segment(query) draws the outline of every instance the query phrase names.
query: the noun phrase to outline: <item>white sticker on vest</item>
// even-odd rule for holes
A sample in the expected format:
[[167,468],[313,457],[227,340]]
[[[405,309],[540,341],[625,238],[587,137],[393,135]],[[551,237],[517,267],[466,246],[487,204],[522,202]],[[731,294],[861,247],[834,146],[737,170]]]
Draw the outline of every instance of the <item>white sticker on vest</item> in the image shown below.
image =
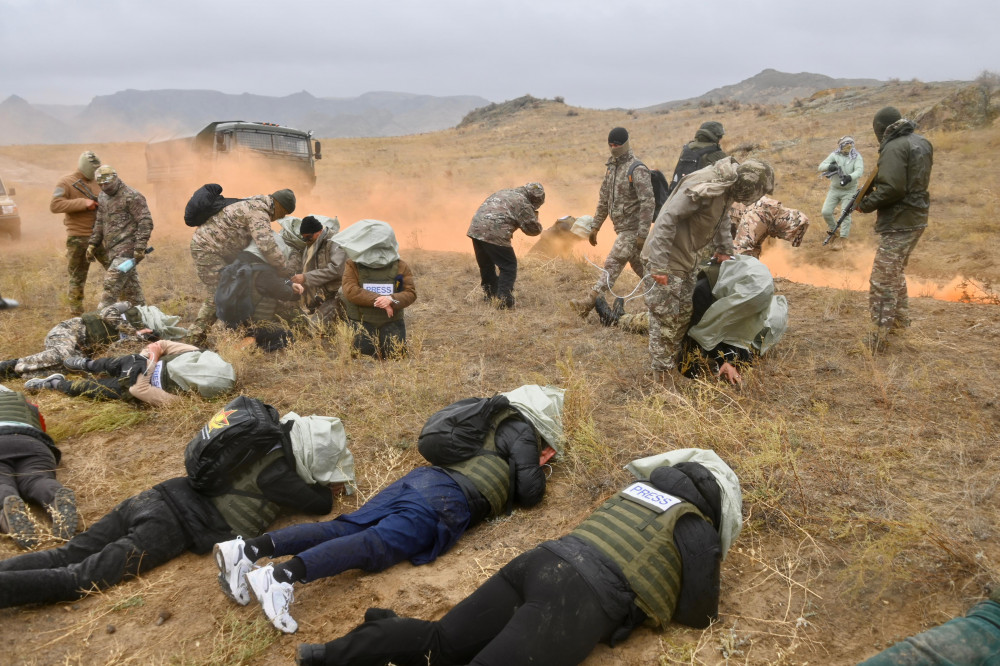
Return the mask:
[[622,491],[622,495],[626,498],[653,510],[660,512],[664,512],[683,501],[680,499],[646,484],[640,482],[636,482]]
[[157,388],[162,388],[162,374],[164,361],[160,360],[156,364],[150,376],[150,384]]
[[362,284],[362,288],[380,295],[391,296],[393,293],[393,283],[366,283]]

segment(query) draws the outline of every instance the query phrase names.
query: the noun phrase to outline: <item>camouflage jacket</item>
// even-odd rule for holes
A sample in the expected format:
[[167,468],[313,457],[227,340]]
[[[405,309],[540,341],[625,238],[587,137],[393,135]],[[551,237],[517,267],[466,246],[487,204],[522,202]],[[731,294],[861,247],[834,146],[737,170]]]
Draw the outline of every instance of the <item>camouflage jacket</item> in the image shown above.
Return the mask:
[[697,269],[698,252],[710,244],[714,253],[733,254],[733,245],[729,209],[732,202],[728,194],[702,199],[696,199],[689,195],[689,190],[696,185],[713,181],[717,174],[712,166],[688,174],[671,193],[660,212],[641,253],[642,260],[652,274],[688,275]]
[[764,241],[769,237],[779,238],[797,245],[796,241],[800,242],[809,226],[808,217],[800,211],[785,207],[777,200],[765,196],[749,206],[738,203],[733,204],[730,211],[730,217],[736,221],[736,230],[734,234],[734,246],[736,253],[759,258]]
[[511,239],[515,230],[520,229],[528,236],[537,236],[543,231],[537,212],[529,200],[523,187],[504,189],[494,193],[479,207],[472,220],[466,236],[495,245],[511,248]]
[[102,191],[98,196],[98,210],[93,232],[90,237],[89,244],[97,246],[103,245],[107,252],[109,260],[120,256],[131,257],[137,248],[145,249],[153,229],[153,222],[144,196],[140,193],[119,180],[117,191],[110,195]]
[[333,234],[330,229],[324,229],[323,235],[312,244],[293,251],[289,259],[289,266],[295,273],[302,273],[304,277],[305,301],[309,307],[315,307],[320,301],[332,298],[341,287],[345,264],[347,259],[346,253],[340,245],[332,241]]
[[274,208],[274,203],[271,195],[259,195],[230,204],[211,217],[194,232],[191,243],[192,248],[220,255],[226,263],[232,263],[240,252],[253,240],[265,260],[285,275],[289,274],[286,268],[284,257],[277,245],[271,227],[271,218]]
[[872,192],[862,199],[858,207],[863,213],[878,211],[875,229],[878,233],[919,229],[927,226],[929,203],[928,189],[933,159],[933,146],[922,136],[914,133],[915,125],[910,120],[900,119],[886,128],[880,148],[876,175]]
[[58,214],[64,214],[64,222],[69,236],[91,236],[97,212],[88,208],[88,204],[91,199],[81,189],[88,190],[96,197],[101,190],[96,181],[86,179],[82,173],[78,170],[61,178],[55,187],[50,204],[50,212]]
[[638,230],[643,237],[653,222],[653,214],[655,202],[649,169],[644,166],[636,167],[632,174],[631,183],[628,174],[629,167],[638,160],[630,150],[619,156],[610,158],[606,164],[607,170],[600,189],[599,199],[594,218],[593,229],[598,230],[610,214],[616,234],[626,231]]

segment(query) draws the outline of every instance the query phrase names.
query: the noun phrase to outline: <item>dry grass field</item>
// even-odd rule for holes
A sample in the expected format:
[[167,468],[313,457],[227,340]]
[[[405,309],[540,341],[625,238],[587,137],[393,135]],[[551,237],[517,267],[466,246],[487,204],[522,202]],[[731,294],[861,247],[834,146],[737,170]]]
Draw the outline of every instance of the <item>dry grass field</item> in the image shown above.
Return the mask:
[[[345,422],[358,473],[358,495],[338,501],[335,512],[348,511],[422,461],[413,446],[423,421],[441,406],[470,395],[488,395],[529,382],[566,387],[567,454],[555,467],[542,505],[476,528],[438,561],[420,568],[402,564],[380,574],[352,573],[300,587],[292,611],[301,628],[294,637],[277,633],[256,607],[237,608],[219,592],[211,558],[186,555],[136,580],[73,603],[0,610],[0,662],[22,664],[275,664],[292,662],[297,643],[326,641],[355,627],[368,605],[425,618],[437,618],[516,554],[565,533],[628,479],[621,466],[637,457],[679,447],[712,447],[737,470],[744,487],[744,530],[723,565],[721,617],[710,630],[639,630],[619,648],[598,647],[585,664],[853,664],[903,637],[962,614],[1000,574],[998,499],[1000,393],[992,368],[1000,338],[996,291],[1000,268],[997,262],[1000,128],[926,132],[936,148],[930,225],[910,263],[913,327],[875,358],[860,343],[867,322],[867,277],[874,248],[870,216],[857,215],[848,251],[823,249],[820,210],[827,184],[815,170],[842,134],[853,134],[870,169],[877,156],[869,122],[876,108],[895,102],[907,115],[949,96],[955,89],[910,82],[870,91],[837,91],[788,107],[715,106],[654,115],[573,109],[551,101],[492,122],[432,134],[386,139],[327,140],[316,190],[296,211],[338,215],[344,225],[369,217],[393,223],[417,279],[418,301],[407,313],[412,351],[402,360],[384,363],[350,358],[345,335],[301,336],[294,348],[271,356],[241,346],[236,337],[217,332],[210,341],[238,369],[238,391],[264,399],[280,410],[337,415]],[[518,310],[500,313],[482,304],[465,229],[478,204],[495,189],[539,179],[548,190],[542,220],[592,213],[604,167],[607,129],[627,125],[637,153],[647,164],[671,171],[681,144],[709,117],[726,124],[725,148],[746,147],[774,164],[779,178],[775,197],[807,213],[814,223],[801,249],[769,244],[762,255],[790,304],[790,329],[781,344],[749,372],[743,391],[701,381],[679,398],[649,383],[645,340],[579,320],[566,303],[593,283],[596,270],[582,260],[543,260],[523,256],[531,241],[519,237]],[[38,398],[63,456],[59,477],[77,493],[84,526],[94,522],[124,498],[182,472],[182,447],[223,402],[188,398],[161,410],[42,394]],[[0,357],[36,352],[48,328],[66,316],[62,225],[46,206],[56,177],[70,170],[83,146],[0,146],[0,173],[17,188],[26,239],[0,253],[0,292],[25,304],[0,316]],[[157,211],[153,254],[140,268],[148,300],[190,322],[201,299],[179,211]],[[132,186],[145,187],[142,144],[92,146]],[[609,225],[592,257],[598,262],[613,240]],[[985,303],[956,302],[962,285]],[[2,539],[0,559],[18,554],[11,540]],[[96,304],[97,278],[88,284],[88,305]],[[229,196],[252,194],[227,183]]]

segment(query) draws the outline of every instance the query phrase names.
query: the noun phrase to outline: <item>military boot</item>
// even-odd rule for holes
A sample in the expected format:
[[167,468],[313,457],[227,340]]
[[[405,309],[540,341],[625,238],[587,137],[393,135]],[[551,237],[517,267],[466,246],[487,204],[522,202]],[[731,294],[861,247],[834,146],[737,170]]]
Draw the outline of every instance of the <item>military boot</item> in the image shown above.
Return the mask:
[[570,300],[571,306],[576,310],[580,317],[585,318],[595,306],[600,294],[595,290],[591,290],[587,297],[580,299],[574,299]]

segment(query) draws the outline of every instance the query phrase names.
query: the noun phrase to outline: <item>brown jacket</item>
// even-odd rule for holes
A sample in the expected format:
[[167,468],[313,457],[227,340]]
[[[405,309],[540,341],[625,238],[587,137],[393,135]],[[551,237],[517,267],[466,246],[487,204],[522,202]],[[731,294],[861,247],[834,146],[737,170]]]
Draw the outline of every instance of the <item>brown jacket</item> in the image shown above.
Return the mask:
[[77,184],[82,188],[89,189],[96,199],[101,190],[96,181],[86,179],[81,172],[78,170],[61,178],[56,185],[50,205],[50,212],[57,214],[64,214],[64,224],[67,228],[67,236],[84,236],[89,237],[92,233],[97,213],[96,207],[93,211],[88,209],[89,197],[73,185]]
[[[348,301],[362,307],[374,307],[374,303],[379,295],[371,291],[362,288],[359,282],[359,277],[357,265],[354,261],[348,259],[345,264],[341,290]],[[393,310],[401,310],[413,304],[417,297],[412,271],[401,258],[398,262],[398,271],[403,277],[401,291],[393,293],[392,298],[398,302],[393,305]]]

